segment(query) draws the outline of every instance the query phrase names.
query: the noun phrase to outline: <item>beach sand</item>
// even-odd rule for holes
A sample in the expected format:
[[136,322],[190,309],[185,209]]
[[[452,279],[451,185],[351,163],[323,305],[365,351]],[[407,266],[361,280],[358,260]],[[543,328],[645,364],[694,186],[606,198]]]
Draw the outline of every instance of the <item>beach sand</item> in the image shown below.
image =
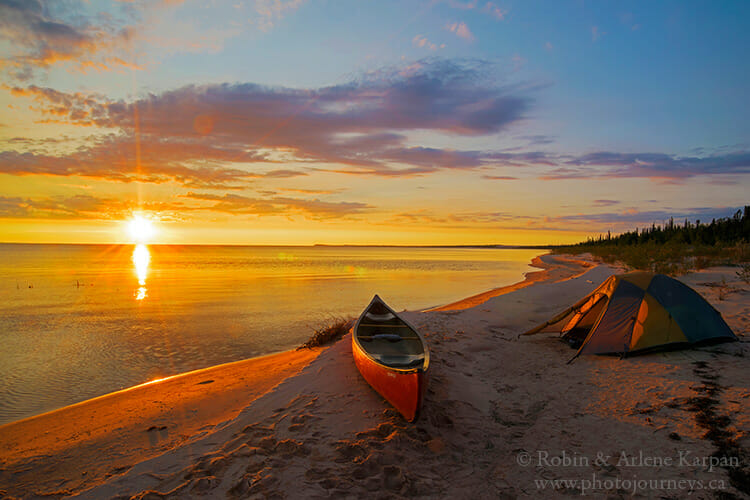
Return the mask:
[[[546,256],[535,262],[544,269],[527,277],[525,282],[430,311],[404,313],[426,336],[432,353],[431,379],[422,415],[415,424],[407,424],[359,375],[351,357],[350,336],[321,351],[295,351],[268,358],[264,369],[253,360],[223,366],[110,395],[38,417],[0,427],[0,495],[24,497],[145,498],[364,498],[434,497],[444,498],[565,498],[583,493],[596,497],[735,498],[747,498],[750,437],[750,349],[747,344],[750,321],[750,286],[738,280],[734,268],[713,268],[681,277],[719,310],[742,342],[627,358],[585,355],[566,365],[574,352],[552,335],[518,336],[587,294],[618,269],[579,257]],[[224,394],[244,375],[243,389]]]

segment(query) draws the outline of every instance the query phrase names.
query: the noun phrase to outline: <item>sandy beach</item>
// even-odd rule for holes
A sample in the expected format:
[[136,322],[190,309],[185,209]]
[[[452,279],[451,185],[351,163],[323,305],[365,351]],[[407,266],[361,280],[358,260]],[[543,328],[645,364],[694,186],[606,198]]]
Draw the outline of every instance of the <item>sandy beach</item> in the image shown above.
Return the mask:
[[550,318],[622,269],[594,262],[590,257],[545,255],[534,260],[541,271],[530,273],[523,282],[428,311],[403,313],[428,339],[432,357],[431,378],[422,417],[410,425],[363,381],[352,360],[350,335],[324,349],[292,351],[193,372],[129,389],[0,427],[0,496],[12,498],[365,498],[564,498],[581,495],[617,498],[748,498],[750,461],[750,347],[750,286],[738,279],[735,268],[711,268],[679,277],[718,309],[741,342],[620,359],[606,356],[583,356],[566,365],[574,351],[551,334],[519,338],[519,334]]

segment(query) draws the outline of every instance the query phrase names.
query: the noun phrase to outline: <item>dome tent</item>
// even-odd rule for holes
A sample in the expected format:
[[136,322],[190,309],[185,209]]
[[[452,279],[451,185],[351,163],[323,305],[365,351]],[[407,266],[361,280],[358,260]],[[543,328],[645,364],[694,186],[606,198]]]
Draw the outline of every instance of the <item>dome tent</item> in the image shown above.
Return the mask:
[[581,345],[573,359],[581,354],[620,354],[624,356],[653,350],[679,348],[698,344],[703,345],[738,340],[720,314],[707,301],[691,288],[677,280],[665,275],[645,272],[632,272],[627,274],[611,276],[595,290],[572,306],[543,324],[525,333],[529,335],[541,332],[558,332],[573,345]]

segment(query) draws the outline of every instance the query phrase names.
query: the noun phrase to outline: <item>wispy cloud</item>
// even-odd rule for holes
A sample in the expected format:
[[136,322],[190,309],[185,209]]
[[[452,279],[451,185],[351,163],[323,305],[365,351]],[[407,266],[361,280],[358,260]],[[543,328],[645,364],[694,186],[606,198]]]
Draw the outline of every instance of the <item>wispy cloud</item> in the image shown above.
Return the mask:
[[217,195],[206,193],[196,193],[192,192],[183,196],[190,199],[211,202],[206,208],[213,211],[235,214],[260,215],[281,215],[302,214],[313,219],[324,219],[339,218],[362,214],[373,207],[365,203],[341,201],[334,202],[317,199],[306,199],[276,196],[265,198],[255,198],[232,194]]
[[473,42],[475,39],[475,37],[468,27],[465,22],[453,22],[455,23],[450,23],[445,26],[445,29],[453,33],[457,36],[469,42]]
[[597,41],[604,35],[608,33],[607,32],[601,31],[599,27],[597,26],[592,26],[591,29],[591,33],[592,41],[596,42]]
[[489,14],[497,20],[500,21],[505,20],[505,16],[507,15],[508,11],[501,8],[492,2],[486,2],[485,6],[483,7],[482,11]]
[[508,13],[507,9],[502,8],[493,2],[487,0],[486,2],[477,0],[468,1],[448,0],[445,2],[452,8],[465,11],[472,10],[476,10],[489,15],[493,18],[499,21],[503,21]]
[[445,44],[441,44],[439,45],[435,43],[429,41],[425,36],[420,34],[415,36],[412,41],[413,45],[417,47],[424,48],[429,49],[427,50],[435,51],[439,49],[445,48]]
[[457,0],[446,0],[446,3],[452,8],[462,10],[471,10],[476,9],[479,4],[478,0],[463,1]]
[[646,178],[659,181],[669,181],[676,182],[699,176],[733,175],[750,173],[750,151],[741,150],[704,156],[682,156],[663,153],[623,153],[602,151],[578,155],[564,154],[544,151],[498,152],[484,152],[478,156],[487,164],[494,162],[497,166],[535,168],[541,180],[585,179],[596,178]]
[[32,218],[69,220],[74,219],[113,219],[122,218],[125,213],[130,211],[131,207],[124,201],[111,198],[102,198],[89,195],[80,194],[71,196],[60,196],[29,198],[25,197],[10,197],[0,196],[0,217],[12,219]]
[[286,16],[294,12],[307,2],[304,0],[254,0],[253,5],[257,16],[255,22],[258,28],[262,31],[269,31],[281,20]]
[[738,151],[701,157],[672,155],[663,153],[623,153],[602,151],[563,159],[562,163],[572,168],[550,173],[546,178],[612,177],[617,178],[638,177],[671,180],[680,180],[702,175],[725,174],[750,174],[750,151]]
[[22,1],[2,0],[0,4],[0,39],[7,43],[6,53],[2,65],[4,70],[10,72],[16,78],[27,79],[32,76],[36,68],[45,68],[61,62],[70,62],[78,71],[97,70],[108,70],[114,67],[133,66],[122,55],[132,42],[134,35],[134,26],[108,18],[84,20],[74,15],[61,15],[65,6],[44,0],[26,0]]
[[511,59],[513,66],[513,71],[517,72],[521,70],[525,65],[527,61],[527,60],[520,55],[515,53]]
[[598,207],[611,206],[619,204],[620,202],[616,200],[602,199],[598,199],[593,201],[593,205]]
[[636,208],[627,208],[619,212],[587,213],[550,217],[547,222],[569,226],[577,223],[592,225],[600,231],[610,228],[618,231],[631,230],[635,227],[645,227],[653,224],[662,225],[672,217],[679,222],[686,219],[692,222],[699,220],[706,223],[714,219],[731,216],[737,209],[737,207],[696,207],[692,208],[682,209],[677,208],[651,211],[641,211]]
[[482,177],[483,179],[492,180],[516,180],[519,178],[517,177],[512,176],[492,175],[483,175]]
[[338,201],[327,201],[317,198],[285,197],[281,196],[251,197],[233,194],[220,195],[190,192],[175,199],[164,201],[146,201],[124,198],[99,197],[86,194],[79,194],[71,196],[12,197],[0,196],[0,218],[17,219],[37,218],[41,219],[80,220],[121,220],[127,217],[135,210],[159,212],[165,219],[191,212],[211,212],[253,216],[282,216],[287,217],[296,215],[315,220],[349,218],[361,215],[373,209],[370,205],[360,202]]
[[[190,24],[173,14],[182,8],[182,0],[120,0],[109,5],[93,2],[80,3],[51,0],[0,0],[0,43],[0,69],[10,78],[19,81],[30,81],[42,71],[58,65],[77,72],[106,71],[121,69],[143,69],[156,63],[167,54],[178,52],[218,52],[226,39],[240,34],[249,27],[265,32],[269,31],[284,18],[300,8],[306,0],[254,0],[248,7],[250,11],[241,14],[241,20],[229,25],[215,26]],[[91,9],[105,9],[95,13]]]

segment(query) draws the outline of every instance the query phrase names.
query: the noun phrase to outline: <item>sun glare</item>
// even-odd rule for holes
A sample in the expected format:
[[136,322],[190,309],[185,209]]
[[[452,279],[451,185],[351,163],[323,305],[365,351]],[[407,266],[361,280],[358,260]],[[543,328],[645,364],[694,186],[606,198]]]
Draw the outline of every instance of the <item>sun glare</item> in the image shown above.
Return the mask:
[[152,221],[140,215],[134,215],[132,219],[128,223],[128,231],[131,237],[135,242],[142,243],[146,243],[150,241],[156,233],[156,229]]

